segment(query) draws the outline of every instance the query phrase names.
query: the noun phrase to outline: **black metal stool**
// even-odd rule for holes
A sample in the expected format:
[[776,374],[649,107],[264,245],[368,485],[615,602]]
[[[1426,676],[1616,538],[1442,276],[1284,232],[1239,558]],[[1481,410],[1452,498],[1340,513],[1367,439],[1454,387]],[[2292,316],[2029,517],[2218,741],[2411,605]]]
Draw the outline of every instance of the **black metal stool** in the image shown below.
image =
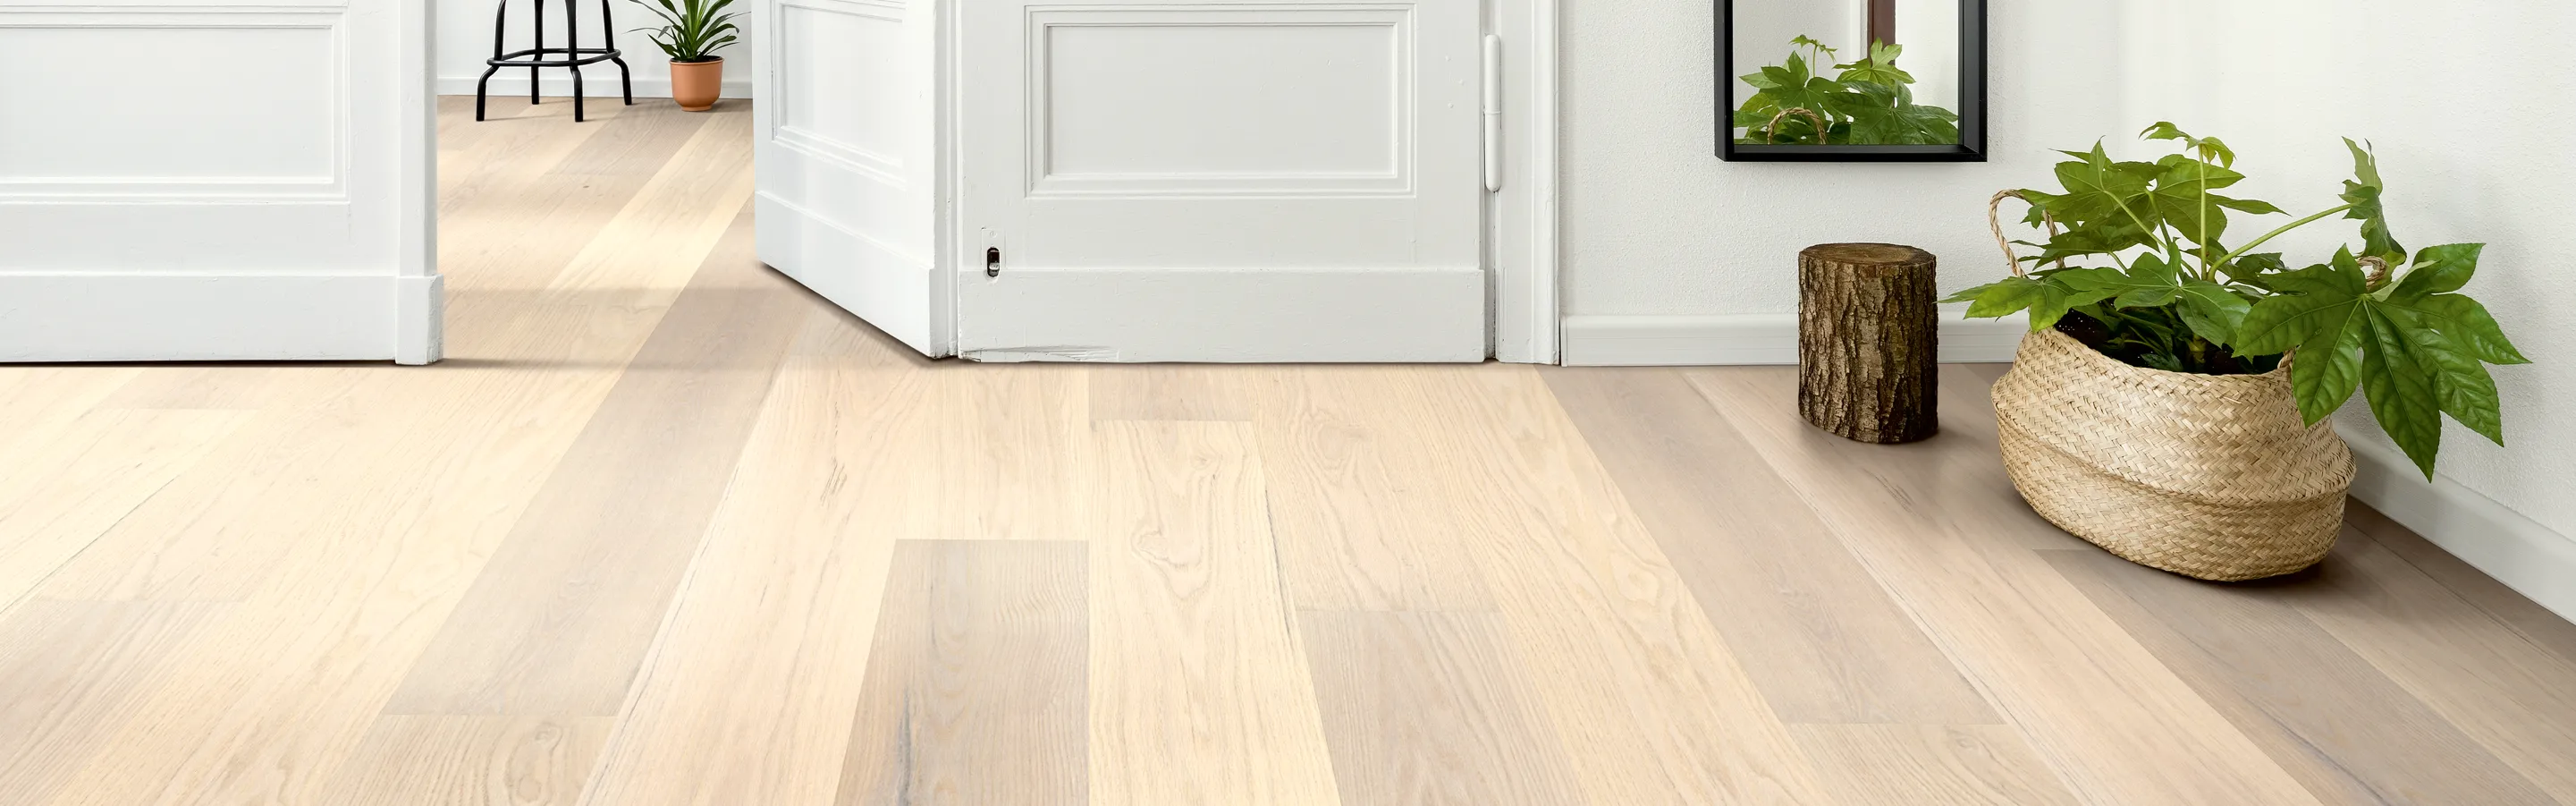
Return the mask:
[[[501,0],[496,6],[494,57],[487,60],[487,70],[478,81],[476,120],[483,121],[489,79],[503,67],[525,67],[529,69],[531,104],[540,103],[539,68],[567,67],[572,75],[576,122],[584,121],[582,66],[605,61],[614,62],[620,70],[625,105],[633,105],[631,74],[618,49],[611,47],[584,48],[578,45],[577,0],[563,0],[568,44],[561,48],[545,46],[543,25],[545,0],[531,0],[534,17],[532,25],[534,48],[504,52],[508,0]],[[601,0],[602,44],[614,44],[609,0]],[[563,58],[546,58],[559,53]]]

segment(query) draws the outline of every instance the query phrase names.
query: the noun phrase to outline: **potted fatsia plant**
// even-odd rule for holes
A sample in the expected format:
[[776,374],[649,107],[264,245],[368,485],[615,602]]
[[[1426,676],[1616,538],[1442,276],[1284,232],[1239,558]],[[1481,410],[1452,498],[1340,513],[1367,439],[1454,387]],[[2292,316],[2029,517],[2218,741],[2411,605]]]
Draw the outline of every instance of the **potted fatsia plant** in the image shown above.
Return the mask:
[[[2392,236],[2381,200],[2383,182],[2368,148],[2346,139],[2356,169],[2336,205],[2228,246],[2235,216],[2286,215],[2271,203],[2218,194],[2243,179],[2226,144],[2158,122],[2142,134],[2180,147],[2154,162],[2113,161],[2099,145],[2056,166],[2059,191],[2005,190],[1990,203],[1989,222],[2010,263],[2013,276],[1954,295],[1977,318],[2028,311],[2032,333],[2022,341],[2014,368],[1994,386],[2002,451],[2016,487],[2040,514],[2069,531],[2133,561],[2203,579],[2251,579],[2295,571],[2324,558],[2340,526],[2353,460],[2327,418],[2360,389],[2380,425],[2429,479],[2446,415],[2500,445],[2503,433],[2496,387],[2485,365],[2527,363],[2484,306],[2460,292],[2476,271],[2482,244],[2442,244],[2409,252]],[[2284,233],[2336,217],[2357,222],[2361,244],[2294,271],[2281,253],[2254,251]],[[2050,228],[2047,242],[2006,241],[1995,207],[2016,196],[2031,205],[2025,224]],[[2016,256],[2014,242],[2040,250],[2031,257]]]
[[726,11],[732,0],[635,0],[665,21],[661,27],[641,29],[670,57],[673,99],[686,111],[708,111],[720,96],[724,61],[714,52],[737,41],[739,29],[733,21],[740,13]]

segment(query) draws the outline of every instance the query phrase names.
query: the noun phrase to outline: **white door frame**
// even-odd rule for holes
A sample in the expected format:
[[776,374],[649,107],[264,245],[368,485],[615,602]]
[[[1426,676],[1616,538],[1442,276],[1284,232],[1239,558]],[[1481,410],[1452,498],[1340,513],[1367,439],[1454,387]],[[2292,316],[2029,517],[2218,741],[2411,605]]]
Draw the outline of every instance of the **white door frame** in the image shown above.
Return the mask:
[[[1490,348],[1496,361],[1555,365],[1561,361],[1559,116],[1560,0],[1486,0],[1487,29],[1503,39],[1503,187],[1487,196],[1487,251]],[[958,315],[957,273],[971,268],[964,256],[981,256],[985,246],[954,223],[957,194],[963,183],[957,136],[963,125],[955,95],[963,37],[954,0],[941,4],[937,113],[945,133],[938,148],[938,204],[941,210],[932,292],[946,301],[934,307],[946,320],[932,323],[936,355],[954,355]]]

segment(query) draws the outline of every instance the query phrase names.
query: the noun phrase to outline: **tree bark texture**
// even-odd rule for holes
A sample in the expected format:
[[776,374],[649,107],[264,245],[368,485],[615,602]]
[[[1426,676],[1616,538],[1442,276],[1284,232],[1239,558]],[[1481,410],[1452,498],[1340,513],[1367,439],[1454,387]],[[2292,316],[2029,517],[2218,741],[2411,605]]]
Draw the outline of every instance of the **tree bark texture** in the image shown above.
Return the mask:
[[1817,245],[1800,254],[1800,409],[1806,420],[1822,430],[1857,441],[1884,444],[1919,441],[1937,434],[1937,356],[1936,257],[1920,249],[1891,244],[1852,243]]

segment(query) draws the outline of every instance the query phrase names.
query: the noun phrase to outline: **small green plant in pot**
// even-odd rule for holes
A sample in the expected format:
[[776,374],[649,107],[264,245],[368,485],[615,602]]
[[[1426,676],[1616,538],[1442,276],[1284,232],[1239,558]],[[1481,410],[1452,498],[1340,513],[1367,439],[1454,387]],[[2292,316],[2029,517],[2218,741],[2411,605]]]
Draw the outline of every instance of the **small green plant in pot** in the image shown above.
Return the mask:
[[[2384,184],[2369,149],[2346,139],[2356,169],[2335,205],[2228,246],[2237,217],[2287,215],[2273,204],[2219,193],[2243,180],[2228,145],[2160,122],[2142,134],[2180,147],[2154,162],[2112,160],[2100,144],[2055,167],[2060,189],[2004,191],[2031,204],[2025,224],[2050,228],[2047,242],[2003,242],[2014,276],[1952,296],[1978,318],[2028,311],[2033,333],[1995,394],[2006,462],[2025,498],[2053,522],[2133,560],[2204,578],[2237,579],[2283,573],[2311,564],[2330,548],[2351,476],[2351,458],[2326,419],[2359,389],[2385,431],[2429,479],[2446,415],[2499,444],[2504,437],[2496,387],[2485,365],[2526,363],[2482,304],[2460,292],[2476,271],[2482,245],[2465,242],[2407,251],[2391,233],[2381,199]],[[2279,253],[2254,251],[2287,232],[2329,220],[2357,221],[2360,244],[2297,270]],[[2010,243],[2035,247],[2038,255],[2016,257]]]
[[740,13],[725,11],[734,0],[635,0],[640,5],[663,19],[664,24],[657,28],[641,28],[670,58],[673,99],[686,111],[705,111],[712,108],[721,93],[724,60],[714,52],[738,41],[739,28],[733,21]]

